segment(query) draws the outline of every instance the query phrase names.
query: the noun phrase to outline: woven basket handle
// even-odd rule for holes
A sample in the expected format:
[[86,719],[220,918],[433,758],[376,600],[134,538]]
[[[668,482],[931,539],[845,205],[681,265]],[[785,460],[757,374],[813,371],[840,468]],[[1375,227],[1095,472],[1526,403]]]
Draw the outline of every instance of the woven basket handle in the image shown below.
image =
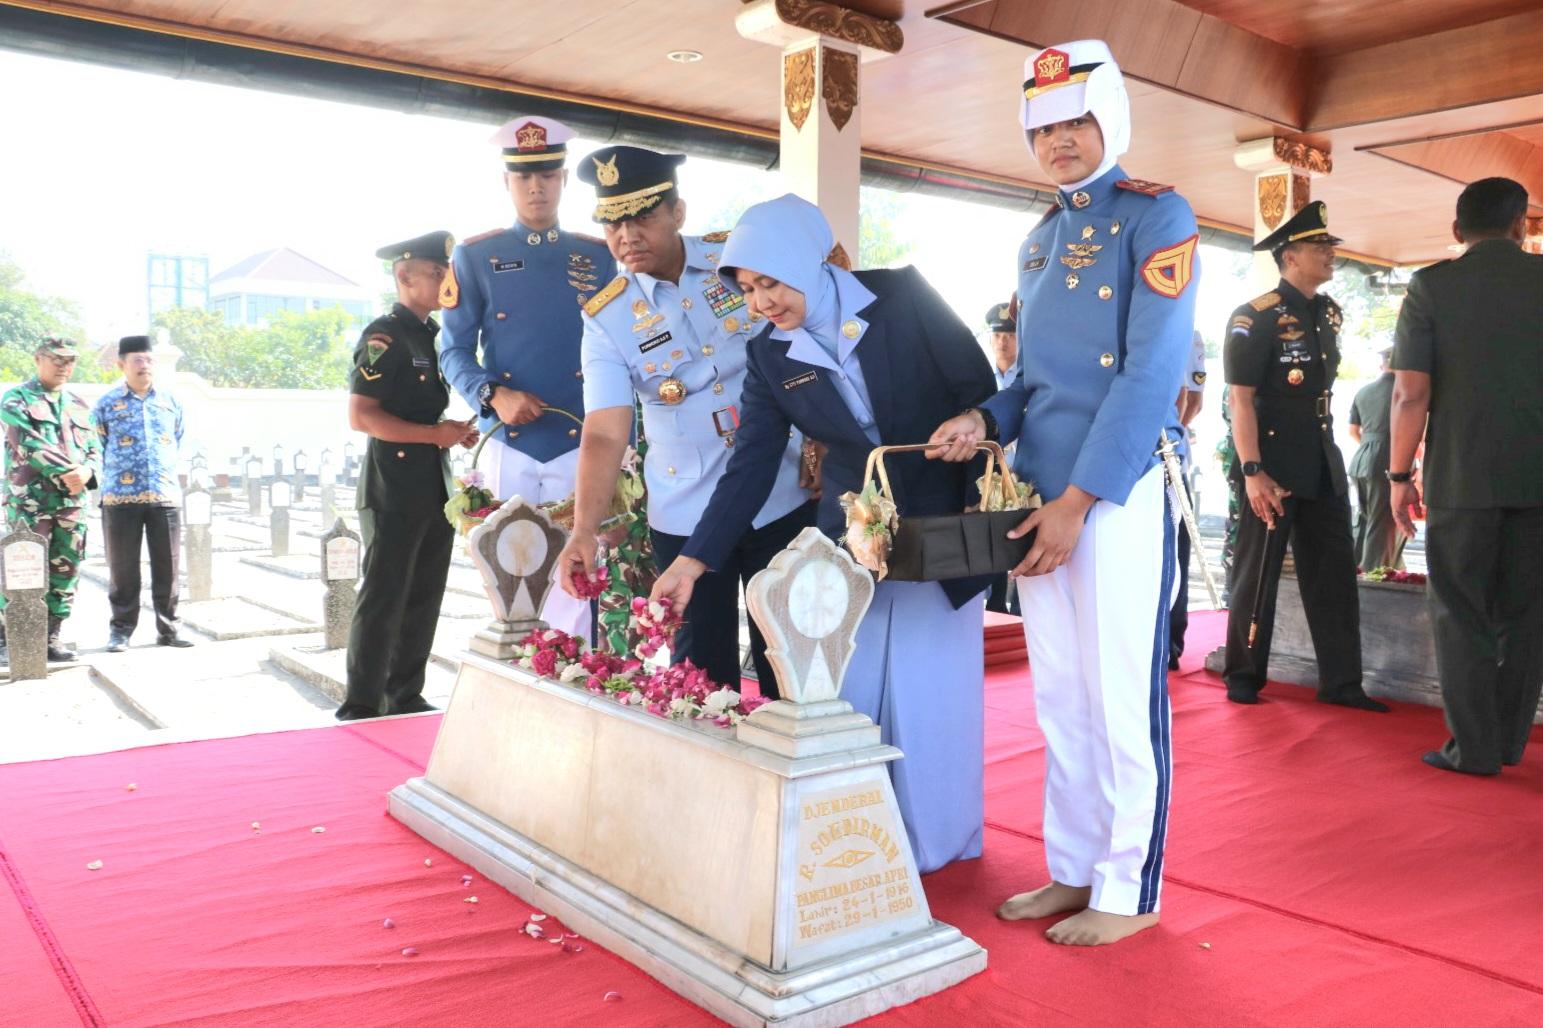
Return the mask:
[[[924,451],[938,448],[938,444],[909,444],[904,445],[879,446],[871,450],[866,463],[864,482],[872,480],[877,473],[882,494],[893,503],[895,499],[883,459],[887,454]],[[990,495],[996,470],[999,466],[1005,485],[1014,485],[1014,479],[1002,448],[997,442],[986,440],[976,444],[977,451],[986,451],[987,459],[984,480],[985,494]]]
[[[494,434],[503,429],[509,427],[500,421],[496,420],[482,435],[472,452],[470,464],[473,468],[477,467],[480,455],[485,445]],[[559,414],[572,420],[582,428],[583,423],[582,419],[567,411],[556,407],[542,406],[541,410],[546,413]]]

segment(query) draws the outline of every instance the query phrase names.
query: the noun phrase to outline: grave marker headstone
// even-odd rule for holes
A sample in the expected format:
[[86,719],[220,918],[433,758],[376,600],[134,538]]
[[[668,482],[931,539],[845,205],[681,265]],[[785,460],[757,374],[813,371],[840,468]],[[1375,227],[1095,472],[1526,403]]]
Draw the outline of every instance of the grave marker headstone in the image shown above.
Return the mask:
[[19,527],[0,540],[0,583],[8,600],[4,614],[9,661],[10,681],[16,681],[46,678],[48,616],[44,598],[48,584],[47,544],[44,537],[24,527]]
[[292,462],[293,466],[292,482],[293,488],[293,503],[299,503],[304,499],[307,476],[308,460],[304,450],[296,452]]
[[198,481],[184,492],[183,508],[184,529],[183,533],[189,601],[209,600],[212,590],[212,496]]
[[486,593],[494,611],[494,619],[468,642],[473,651],[505,660],[513,655],[513,646],[535,629],[548,626],[539,618],[547,595],[556,585],[556,560],[567,539],[565,532],[553,525],[546,515],[515,495],[469,534],[470,559],[481,575]]
[[324,621],[325,649],[346,648],[357,597],[356,585],[360,572],[361,538],[349,529],[339,517],[322,539],[321,558],[321,577],[325,586],[324,603]]
[[269,500],[272,511],[270,518],[271,540],[272,538],[271,552],[274,557],[289,556],[289,542],[291,491],[290,483],[279,477],[270,484]]
[[244,481],[247,492],[249,515],[254,516],[260,515],[262,508],[262,462],[255,457],[248,460],[245,466]]

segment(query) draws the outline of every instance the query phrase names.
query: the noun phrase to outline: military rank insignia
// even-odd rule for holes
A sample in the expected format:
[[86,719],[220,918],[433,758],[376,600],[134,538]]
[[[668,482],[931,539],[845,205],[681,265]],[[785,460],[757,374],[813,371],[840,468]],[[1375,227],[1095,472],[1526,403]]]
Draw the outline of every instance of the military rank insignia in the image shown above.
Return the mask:
[[441,283],[438,299],[442,309],[456,309],[459,304],[459,287],[453,262],[447,265],[444,277]]
[[704,291],[704,299],[706,299],[715,318],[721,318],[744,307],[745,301],[742,295],[729,289],[721,280],[715,277],[711,284]]
[[1180,296],[1193,277],[1194,256],[1198,240],[1198,233],[1175,245],[1155,252],[1148,257],[1141,268],[1141,275],[1144,282],[1157,294],[1171,299]]

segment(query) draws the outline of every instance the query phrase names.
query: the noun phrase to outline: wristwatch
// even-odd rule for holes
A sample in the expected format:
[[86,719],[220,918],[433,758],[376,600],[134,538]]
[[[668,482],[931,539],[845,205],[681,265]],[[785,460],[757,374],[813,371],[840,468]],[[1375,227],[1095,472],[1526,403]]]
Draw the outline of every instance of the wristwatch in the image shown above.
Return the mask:
[[1241,466],[1242,474],[1246,477],[1251,477],[1257,475],[1262,471],[1262,467],[1260,463],[1255,461],[1246,461]]
[[497,385],[492,380],[479,385],[476,395],[481,408],[479,412],[480,416],[491,416],[492,412],[491,402]]
[[1389,482],[1399,484],[1411,482],[1413,477],[1413,470],[1397,472],[1390,470],[1386,472],[1386,477]]

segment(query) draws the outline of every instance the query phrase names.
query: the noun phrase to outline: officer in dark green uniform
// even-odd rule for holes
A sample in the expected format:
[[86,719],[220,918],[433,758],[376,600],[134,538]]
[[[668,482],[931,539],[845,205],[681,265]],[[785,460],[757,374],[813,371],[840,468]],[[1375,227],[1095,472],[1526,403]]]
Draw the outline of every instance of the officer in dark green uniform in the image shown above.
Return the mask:
[[1397,529],[1389,499],[1389,483],[1385,475],[1389,469],[1390,415],[1395,376],[1390,367],[1391,348],[1381,352],[1381,373],[1378,378],[1358,391],[1353,400],[1348,419],[1351,436],[1359,443],[1347,469],[1357,494],[1358,509],[1355,525],[1355,550],[1360,568],[1365,572],[1384,567],[1401,570],[1404,539]]
[[[1338,337],[1343,315],[1335,300],[1317,290],[1333,278],[1336,237],[1329,233],[1325,204],[1313,201],[1253,248],[1271,252],[1282,276],[1277,288],[1237,308],[1228,326],[1224,355],[1237,464],[1247,497],[1241,515],[1230,599],[1224,676],[1230,701],[1252,705],[1265,683],[1279,577],[1288,538],[1294,555],[1302,601],[1318,661],[1320,701],[1376,711],[1389,709],[1363,693],[1358,596],[1345,465],[1333,436],[1330,402],[1340,359]],[[1257,636],[1250,637],[1257,612]]]
[[377,250],[376,256],[391,262],[399,299],[390,313],[366,326],[354,355],[349,412],[351,427],[370,436],[360,475],[357,504],[365,547],[362,582],[351,627],[347,659],[347,694],[335,717],[345,720],[430,710],[421,693],[452,551],[454,533],[442,510],[448,498],[448,470],[443,451],[454,445],[473,446],[478,438],[474,423],[441,419],[450,397],[441,375],[434,341],[439,327],[432,319],[454,242],[449,233],[438,231]]

